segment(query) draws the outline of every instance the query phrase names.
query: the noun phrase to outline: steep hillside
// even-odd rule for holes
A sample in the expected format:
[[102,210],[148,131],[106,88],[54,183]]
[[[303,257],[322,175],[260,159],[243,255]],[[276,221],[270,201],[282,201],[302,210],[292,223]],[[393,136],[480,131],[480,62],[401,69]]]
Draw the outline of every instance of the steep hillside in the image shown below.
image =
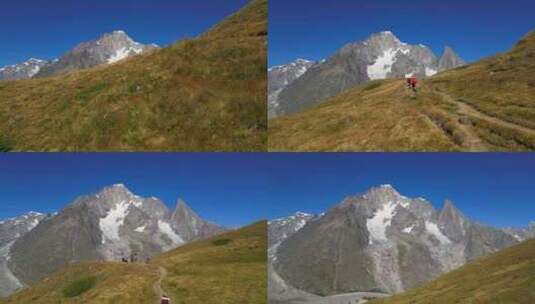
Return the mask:
[[33,286],[6,299],[0,300],[1,304],[20,303],[119,303],[158,303],[158,299],[164,292],[176,303],[216,303],[231,304],[240,303],[266,303],[267,259],[266,253],[267,241],[267,229],[265,221],[209,239],[185,245],[158,257],[148,264],[131,264],[98,262],[77,264],[69,267],[46,278]]
[[17,303],[41,303],[45,304],[52,303],[130,303],[143,304],[156,303],[158,299],[153,287],[159,276],[158,268],[152,265],[113,263],[97,262],[93,263],[84,263],[71,266],[48,277],[31,287],[5,299],[0,299],[0,303],[4,304]]
[[458,303],[533,303],[535,299],[535,240],[530,240],[468,264],[459,269],[442,276],[436,280],[420,288],[389,298],[369,302],[377,304],[398,304],[407,303],[416,304],[431,303],[435,304]]
[[535,72],[535,33],[530,33],[509,52],[466,66],[438,74],[422,82],[416,94],[407,89],[403,80],[389,80],[377,81],[350,89],[311,109],[292,116],[269,120],[269,150],[278,151],[522,151],[535,149],[535,84],[532,76]]
[[64,151],[144,150],[173,151],[239,151],[264,150],[266,143],[266,89],[267,85],[266,74],[267,0],[254,0],[239,12],[229,17],[206,33],[197,38],[178,42],[169,47],[122,61],[110,66],[102,66],[57,77],[7,82],[0,82],[0,146],[3,150]]
[[167,291],[172,298],[185,303],[199,303],[243,304],[256,303],[261,304],[267,302],[267,222],[260,222],[248,227],[218,236],[206,241],[193,243],[178,248],[155,259],[155,263],[164,267],[168,273],[163,282],[163,289]]

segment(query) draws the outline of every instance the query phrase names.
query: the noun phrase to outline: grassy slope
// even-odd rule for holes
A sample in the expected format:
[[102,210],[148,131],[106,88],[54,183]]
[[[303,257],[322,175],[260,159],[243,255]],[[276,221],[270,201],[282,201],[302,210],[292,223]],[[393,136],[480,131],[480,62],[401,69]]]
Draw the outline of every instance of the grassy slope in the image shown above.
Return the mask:
[[431,303],[435,304],[466,303],[535,303],[535,240],[531,240],[468,264],[454,271],[444,275],[432,282],[412,291],[389,298],[370,302],[376,304],[416,304]]
[[[159,267],[165,268],[168,276],[163,279],[162,287],[172,299],[174,304],[185,303],[191,304],[212,303],[232,304],[267,303],[267,255],[267,227],[265,221],[256,224],[206,240],[192,243],[181,247],[155,258],[151,264],[95,263],[84,263],[68,267],[33,286],[4,300],[0,300],[0,304],[23,303],[40,303],[44,304],[67,303],[143,304],[156,303],[158,296],[153,288],[160,278]],[[63,291],[74,283],[88,277],[96,277],[96,285],[78,297],[66,298]]]
[[253,0],[243,9],[198,38],[178,42],[167,48],[132,58],[116,64],[50,78],[7,82],[0,82],[0,133],[3,145],[15,150],[110,151],[138,150],[179,151],[199,151],[266,150],[266,68],[267,0]]
[[[439,74],[423,82],[416,96],[404,88],[404,80],[393,80],[373,82],[345,92],[312,109],[292,116],[275,119],[269,122],[269,151],[444,151],[535,150],[535,84],[533,76],[535,72],[535,32],[525,38],[510,52],[486,59],[474,64]],[[485,117],[466,111],[465,104],[482,113]]]
[[[261,222],[244,229],[216,237],[210,241],[193,243],[179,248],[172,252],[163,255],[154,261],[158,264],[164,266],[168,271],[168,275],[163,284],[163,289],[167,291],[176,303],[187,303],[198,304],[209,303],[234,304],[267,303],[267,222]],[[220,245],[213,240],[231,239],[228,244]]]

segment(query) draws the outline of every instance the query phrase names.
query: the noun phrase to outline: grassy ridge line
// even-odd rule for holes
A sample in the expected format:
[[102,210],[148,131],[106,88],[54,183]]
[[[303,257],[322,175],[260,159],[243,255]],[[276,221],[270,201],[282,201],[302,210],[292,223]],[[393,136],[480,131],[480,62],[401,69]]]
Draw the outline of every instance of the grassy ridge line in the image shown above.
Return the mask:
[[461,304],[468,303],[480,304],[487,303],[535,303],[535,240],[531,240],[500,251],[494,254],[470,263],[456,270],[441,276],[436,280],[421,287],[393,297],[371,301],[370,304],[446,304],[457,303]]
[[239,230],[230,232],[204,241],[192,243],[178,248],[155,259],[155,263],[166,268],[168,273],[164,280],[163,289],[167,291],[175,302],[197,304],[211,303],[232,304],[248,304],[253,303],[258,304],[267,303],[267,223],[263,221]]
[[15,150],[52,151],[127,151],[135,150],[152,151],[256,151],[266,149],[266,66],[267,2],[260,0],[255,0],[211,30],[197,38],[179,42],[169,47],[129,59],[110,66],[103,66],[55,77],[11,82],[0,82],[0,132]]
[[[112,303],[125,304],[129,303],[140,304],[148,304],[155,303],[156,299],[152,286],[153,282],[158,279],[158,269],[152,265],[132,264],[101,262],[86,262],[68,267],[48,277],[35,285],[16,294],[6,299],[0,299],[0,303],[4,304],[27,303],[49,304],[56,303]],[[89,285],[85,285],[87,280],[95,280]]]
[[434,99],[427,100],[427,93],[423,92],[415,96],[404,88],[404,81],[398,80],[382,80],[359,86],[336,96],[324,103],[295,115],[269,120],[269,136],[268,145],[270,151],[455,151],[461,149],[424,113],[434,108],[441,110],[443,106]]

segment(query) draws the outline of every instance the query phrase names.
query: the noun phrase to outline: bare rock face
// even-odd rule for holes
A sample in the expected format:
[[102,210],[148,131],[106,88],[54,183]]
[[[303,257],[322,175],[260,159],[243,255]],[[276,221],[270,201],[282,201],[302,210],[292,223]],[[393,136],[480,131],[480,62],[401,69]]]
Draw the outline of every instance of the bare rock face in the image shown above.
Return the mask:
[[179,199],[175,210],[171,216],[170,221],[171,224],[174,229],[179,232],[183,240],[187,242],[206,238],[224,232],[224,228],[216,224],[203,220],[183,201]]
[[207,222],[194,213],[185,203],[180,203],[176,211],[171,213],[162,201],[154,197],[146,198],[135,195],[122,184],[103,188],[99,193],[80,197],[56,215],[44,219],[33,229],[14,242],[9,252],[10,258],[7,265],[17,279],[24,284],[31,284],[68,264],[90,260],[120,261],[121,259],[134,257],[141,261],[152,256],[169,250],[193,240],[205,238],[226,231],[220,226]]
[[440,72],[466,65],[466,62],[462,59],[455,53],[451,47],[447,46],[446,46],[443,54],[439,61],[438,67],[438,71]]
[[[384,185],[371,189],[363,194],[348,198],[321,216],[305,222],[303,226],[278,242],[270,242],[270,265],[272,273],[269,282],[275,287],[272,292],[280,292],[282,286],[293,294],[305,293],[325,296],[345,293],[366,292],[389,294],[398,293],[421,285],[476,258],[481,257],[518,243],[530,235],[531,229],[515,230],[511,229],[506,231],[471,222],[448,200],[439,212],[429,202],[422,198],[409,198],[402,195],[390,185]],[[275,235],[280,229],[279,221],[269,223],[269,233]]]
[[298,59],[288,64],[277,66],[268,69],[268,118],[274,117],[277,115],[278,107],[278,96],[283,89],[305,73],[309,68],[315,64],[315,62],[303,59]]
[[85,69],[104,64],[111,64],[158,47],[154,44],[146,45],[136,42],[129,37],[124,31],[113,31],[115,32],[105,34],[97,40],[81,43],[72,50],[68,52],[57,60],[42,68],[34,77],[43,77],[60,74],[72,71]]
[[47,61],[39,59],[31,58],[25,62],[0,68],[0,80],[12,80],[27,79],[31,78],[37,74],[43,67],[49,64]]
[[10,256],[9,252],[11,247],[15,241],[23,236],[36,227],[46,216],[46,215],[36,212],[29,212],[29,213],[18,217],[0,221],[0,297],[4,297],[24,287],[21,282],[15,277],[7,266]]
[[[400,41],[392,32],[386,31],[371,35],[367,40],[348,44],[328,59],[311,67],[301,76],[284,87],[275,97],[272,103],[277,105],[277,116],[288,115],[302,111],[357,85],[378,79],[395,78],[401,78],[409,76],[426,77],[433,75],[440,71],[452,68],[461,64],[462,60],[455,55],[451,48],[447,48],[444,55],[440,61],[430,49],[424,45],[410,45]],[[442,70],[440,70],[440,62],[442,62]]]

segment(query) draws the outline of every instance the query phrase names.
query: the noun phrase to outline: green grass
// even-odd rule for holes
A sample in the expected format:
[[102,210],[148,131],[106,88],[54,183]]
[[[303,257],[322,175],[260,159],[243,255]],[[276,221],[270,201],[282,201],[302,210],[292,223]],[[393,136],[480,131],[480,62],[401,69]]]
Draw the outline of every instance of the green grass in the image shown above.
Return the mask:
[[85,277],[77,280],[68,286],[63,290],[63,295],[67,298],[71,298],[79,296],[93,288],[96,284],[97,280],[97,278],[93,276],[88,276],[90,277]]
[[233,240],[229,239],[218,239],[213,241],[212,240],[212,244],[214,244],[216,246],[223,246],[228,244]]
[[33,303],[40,304],[55,304],[59,303],[70,304],[78,303],[129,304],[150,304],[156,302],[156,295],[153,289],[153,285],[159,277],[158,268],[152,265],[94,262],[85,262],[79,264],[71,265],[46,278],[30,287],[5,299],[0,299],[1,304]]
[[13,150],[20,151],[265,151],[267,140],[266,102],[267,70],[266,54],[267,0],[253,0],[244,8],[199,37],[180,41],[166,48],[137,56],[115,64],[48,78],[6,82],[0,83],[0,133],[10,139]]
[[453,303],[464,304],[505,303],[533,303],[535,296],[535,240],[530,240],[510,248],[505,249],[485,258],[479,259],[440,277],[436,280],[421,287],[393,297],[371,301],[370,304],[449,304]]
[[168,275],[164,282],[164,288],[177,303],[200,304],[209,303],[232,304],[267,303],[267,222],[262,222],[207,240],[193,243],[180,247],[155,259],[155,263],[164,267],[168,270]]
[[0,137],[0,152],[8,152],[12,150],[13,150],[12,146],[10,145],[8,141],[1,136]]

